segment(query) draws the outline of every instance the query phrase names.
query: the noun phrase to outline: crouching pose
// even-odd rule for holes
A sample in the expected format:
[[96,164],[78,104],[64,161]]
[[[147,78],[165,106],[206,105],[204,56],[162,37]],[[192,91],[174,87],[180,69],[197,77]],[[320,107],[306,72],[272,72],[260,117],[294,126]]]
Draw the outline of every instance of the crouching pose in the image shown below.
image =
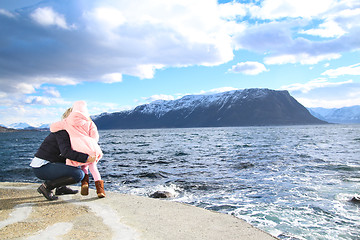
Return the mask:
[[46,199],[51,200],[55,200],[59,198],[53,194],[52,190],[56,188],[55,195],[70,194],[74,194],[78,192],[65,186],[80,182],[84,177],[83,171],[79,168],[66,165],[66,158],[82,163],[91,163],[95,161],[95,156],[90,156],[87,154],[72,150],[70,142],[69,134],[64,130],[53,133],[50,133],[41,144],[30,165],[32,168],[36,177],[46,181],[36,190],[40,193],[43,194]]
[[70,166],[76,167],[80,166],[85,175],[81,185],[81,195],[88,195],[89,181],[89,177],[88,173],[89,169],[94,179],[98,197],[101,198],[105,197],[104,184],[97,167],[97,162],[102,158],[103,154],[99,145],[98,146],[99,135],[95,123],[91,120],[87,109],[86,102],[82,101],[76,101],[73,105],[73,107],[68,109],[68,116],[61,121],[51,124],[50,128],[51,132],[56,132],[60,130],[65,130],[69,133],[72,150],[83,152],[95,157],[95,161],[91,163],[86,162],[86,163],[75,161],[69,157],[66,161],[66,164]]

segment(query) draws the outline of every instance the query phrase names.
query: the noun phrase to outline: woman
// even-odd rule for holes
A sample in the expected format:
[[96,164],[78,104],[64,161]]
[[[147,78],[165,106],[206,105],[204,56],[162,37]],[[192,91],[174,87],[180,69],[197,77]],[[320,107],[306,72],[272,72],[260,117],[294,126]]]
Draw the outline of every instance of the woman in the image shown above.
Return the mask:
[[[40,146],[33,159],[30,165],[33,170],[35,175],[40,179],[45,180],[45,181],[37,190],[41,195],[42,193],[47,200],[55,200],[59,198],[53,194],[52,190],[56,188],[55,195],[70,194],[78,193],[65,186],[67,185],[74,184],[79,182],[83,179],[85,174],[80,168],[66,165],[66,159],[70,159],[82,163],[91,163],[95,161],[96,157],[83,153],[72,150],[69,135],[65,129],[57,132],[51,133],[47,136]],[[67,117],[69,113],[65,112],[63,118]]]

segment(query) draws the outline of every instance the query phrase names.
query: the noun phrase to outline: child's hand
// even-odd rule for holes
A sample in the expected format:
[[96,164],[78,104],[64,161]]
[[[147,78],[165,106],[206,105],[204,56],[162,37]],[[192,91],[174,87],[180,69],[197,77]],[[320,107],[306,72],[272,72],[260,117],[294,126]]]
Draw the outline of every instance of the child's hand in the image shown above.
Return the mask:
[[91,163],[95,162],[96,158],[96,156],[89,156],[87,160],[87,163]]

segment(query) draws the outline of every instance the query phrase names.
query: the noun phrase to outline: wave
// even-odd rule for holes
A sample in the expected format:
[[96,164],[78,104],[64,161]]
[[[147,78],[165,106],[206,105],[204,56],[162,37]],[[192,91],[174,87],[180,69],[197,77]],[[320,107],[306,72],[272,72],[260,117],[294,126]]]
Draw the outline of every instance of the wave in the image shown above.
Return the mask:
[[[208,128],[190,129],[118,130],[100,131],[100,144],[105,155],[98,165],[100,172],[107,184],[106,188],[110,190],[147,196],[157,191],[172,191],[176,197],[171,200],[232,214],[282,239],[354,239],[360,235],[358,206],[347,201],[358,192],[360,166],[357,157],[360,153],[359,147],[360,125],[353,126],[350,130],[340,125],[325,126],[248,127],[238,128]],[[2,157],[0,164],[0,179],[7,181],[32,181],[36,179],[28,165],[34,153],[47,134],[37,133],[23,133],[27,136],[22,138],[17,134],[7,134],[4,138],[0,138],[0,153]]]

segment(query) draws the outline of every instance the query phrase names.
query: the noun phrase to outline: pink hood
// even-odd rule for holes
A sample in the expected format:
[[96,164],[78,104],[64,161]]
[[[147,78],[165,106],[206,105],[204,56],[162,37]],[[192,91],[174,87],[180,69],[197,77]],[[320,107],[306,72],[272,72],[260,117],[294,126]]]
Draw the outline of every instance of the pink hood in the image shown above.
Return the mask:
[[[73,109],[69,116],[61,121],[51,124],[50,128],[51,132],[56,132],[62,130],[66,130],[70,136],[70,140],[72,149],[80,152],[85,153],[91,156],[96,156],[96,161],[102,158],[103,154],[99,145],[98,146],[99,135],[95,123],[90,119],[86,105],[86,102],[82,101],[78,101],[73,104]],[[68,159],[67,162],[68,165],[77,166],[84,164],[74,161]]]
[[[103,154],[99,145],[98,144],[99,136],[96,125],[90,118],[86,106],[86,102],[82,101],[78,101],[73,104],[73,109],[69,116],[61,121],[51,124],[50,128],[51,132],[56,132],[61,130],[65,130],[69,133],[72,149],[80,152],[85,153],[91,156],[96,156],[96,161],[102,158]],[[68,159],[67,162],[68,165],[77,166],[84,164],[78,162],[72,161]]]
[[56,132],[61,130],[65,130],[69,133],[70,137],[80,137],[87,136],[92,138],[96,140],[96,143],[99,139],[99,137],[96,125],[93,122],[90,118],[85,101],[76,101],[73,105],[73,109],[69,116],[61,121],[51,124],[50,129],[51,132]]
[[73,108],[72,111],[69,116],[65,119],[64,119],[66,123],[77,129],[80,133],[85,135],[89,135],[89,129],[87,126],[91,121],[88,113],[86,101],[77,101],[73,104]]
[[88,112],[87,105],[85,101],[78,101],[74,102],[72,109],[73,108],[72,112],[78,112],[83,114],[84,116],[89,117],[90,117],[89,113]]

